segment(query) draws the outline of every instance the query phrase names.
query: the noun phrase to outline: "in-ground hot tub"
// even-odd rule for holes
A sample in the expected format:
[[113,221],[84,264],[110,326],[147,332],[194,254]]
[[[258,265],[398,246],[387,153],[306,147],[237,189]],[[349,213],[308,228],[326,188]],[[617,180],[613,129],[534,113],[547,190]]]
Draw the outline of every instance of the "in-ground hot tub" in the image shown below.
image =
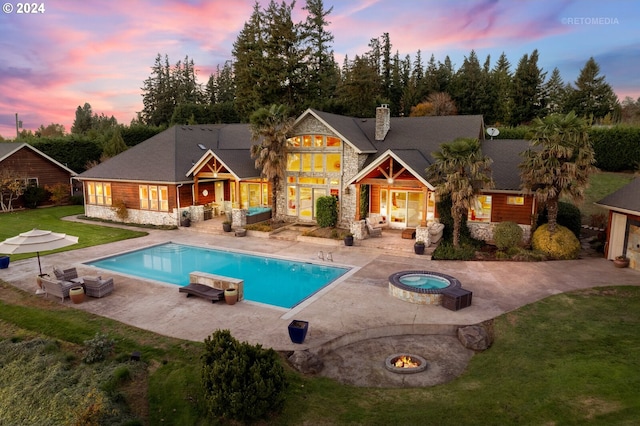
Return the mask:
[[430,271],[403,271],[392,274],[389,278],[389,294],[397,298],[411,303],[422,304],[431,304],[440,305],[442,300],[442,293],[446,290],[461,287],[461,283],[455,278],[449,275]]

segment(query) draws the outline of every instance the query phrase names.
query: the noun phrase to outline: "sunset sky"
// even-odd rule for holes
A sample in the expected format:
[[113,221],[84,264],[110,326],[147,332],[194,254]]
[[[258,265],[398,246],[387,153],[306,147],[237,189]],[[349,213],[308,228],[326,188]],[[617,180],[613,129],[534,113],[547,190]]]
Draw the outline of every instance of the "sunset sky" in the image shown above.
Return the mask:
[[[35,14],[18,13],[19,3],[12,0],[3,0],[3,10],[0,14],[0,135],[6,139],[15,138],[15,113],[19,115],[25,129],[35,130],[41,125],[60,123],[70,132],[77,107],[88,101],[95,113],[115,116],[120,123],[128,124],[142,108],[141,88],[158,53],[168,55],[173,64],[187,55],[195,61],[200,83],[204,84],[217,65],[231,59],[232,45],[252,11],[254,0],[82,0],[48,0],[35,3],[44,6]],[[368,51],[368,41],[389,32],[393,51],[413,57],[419,49],[426,64],[432,53],[441,62],[448,54],[457,70],[471,50],[475,49],[481,63],[490,55],[492,67],[502,51],[506,53],[514,71],[520,58],[538,48],[540,66],[549,73],[557,66],[565,82],[574,82],[580,70],[591,55],[601,65],[601,72],[622,101],[625,96],[640,97],[640,3],[634,0],[551,0],[511,1],[373,0],[324,0],[325,8],[333,6],[328,29],[335,37],[333,48],[340,65],[346,54],[350,58]],[[294,21],[304,20],[304,0],[297,0]]]

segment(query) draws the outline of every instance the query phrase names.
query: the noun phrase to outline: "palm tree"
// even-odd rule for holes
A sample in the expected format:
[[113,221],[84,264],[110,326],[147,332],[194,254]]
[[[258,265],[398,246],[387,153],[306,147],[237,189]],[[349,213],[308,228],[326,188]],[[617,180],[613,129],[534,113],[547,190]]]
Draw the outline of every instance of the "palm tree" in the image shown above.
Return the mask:
[[272,105],[268,108],[264,107],[257,110],[250,116],[250,126],[253,140],[259,143],[251,147],[251,155],[255,160],[255,167],[261,171],[261,175],[271,183],[272,195],[272,217],[276,218],[277,208],[276,197],[280,184],[284,177],[286,161],[286,151],[287,137],[293,126],[294,120],[289,117],[287,107],[283,105]]
[[467,213],[475,198],[483,188],[489,188],[493,186],[493,182],[490,176],[490,167],[492,160],[482,154],[480,142],[476,139],[468,138],[460,138],[448,143],[440,144],[440,151],[432,153],[436,161],[426,170],[428,177],[436,183],[436,192],[439,196],[450,195],[452,203],[451,212],[454,221],[453,238],[453,247],[459,247],[461,223],[463,218]]
[[532,145],[528,150],[522,153],[523,161],[519,166],[521,172],[522,188],[528,191],[532,191],[539,202],[547,207],[549,232],[554,233],[556,227],[558,211],[558,202],[561,196],[567,196],[580,203],[584,198],[584,191],[588,185],[589,176],[595,169],[595,155],[588,137],[586,121],[572,112],[568,114],[552,114],[542,119],[538,118],[534,120],[532,128],[533,132]]

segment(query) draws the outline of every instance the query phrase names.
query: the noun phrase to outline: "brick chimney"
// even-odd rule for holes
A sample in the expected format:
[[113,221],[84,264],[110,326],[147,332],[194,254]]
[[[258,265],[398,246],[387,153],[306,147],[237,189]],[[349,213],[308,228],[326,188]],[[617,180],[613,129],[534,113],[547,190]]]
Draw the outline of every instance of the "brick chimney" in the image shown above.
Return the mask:
[[383,104],[376,108],[375,136],[375,141],[383,141],[387,134],[390,129],[390,110],[387,104]]

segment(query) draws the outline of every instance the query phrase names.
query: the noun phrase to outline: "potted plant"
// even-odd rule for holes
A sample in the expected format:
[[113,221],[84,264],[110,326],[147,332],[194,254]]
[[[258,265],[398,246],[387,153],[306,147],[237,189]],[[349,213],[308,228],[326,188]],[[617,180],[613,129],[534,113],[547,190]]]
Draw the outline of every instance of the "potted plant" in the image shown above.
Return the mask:
[[425,242],[421,240],[417,240],[414,244],[414,250],[415,254],[422,255],[424,254],[425,248]]
[[305,340],[309,325],[309,321],[298,320],[294,320],[288,325],[288,330],[290,338],[293,343],[301,344]]
[[225,220],[222,224],[224,232],[231,232],[232,228],[231,226],[232,224],[230,220]]
[[618,268],[625,268],[629,266],[630,259],[627,257],[622,255],[618,255],[614,260],[614,266]]
[[354,238],[353,234],[351,233],[347,233],[344,237],[344,242],[345,246],[353,246]]
[[181,226],[185,227],[189,227],[191,222],[190,213],[188,210],[184,210],[182,213],[182,218],[180,224]]

